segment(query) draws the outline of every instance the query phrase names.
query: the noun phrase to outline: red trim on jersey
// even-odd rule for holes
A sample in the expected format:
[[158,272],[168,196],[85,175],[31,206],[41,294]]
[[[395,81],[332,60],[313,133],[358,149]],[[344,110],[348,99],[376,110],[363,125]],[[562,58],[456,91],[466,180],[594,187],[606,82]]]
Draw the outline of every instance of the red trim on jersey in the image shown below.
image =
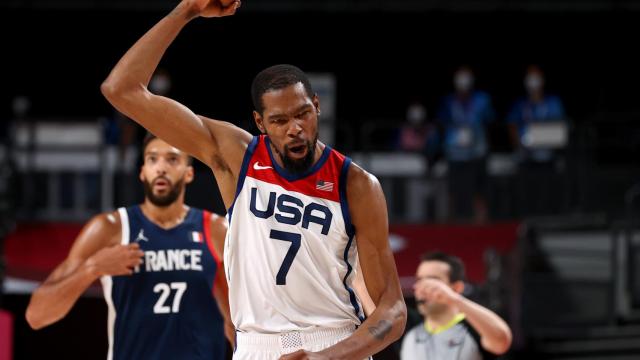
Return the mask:
[[289,181],[278,174],[274,167],[268,152],[266,144],[264,140],[264,136],[261,136],[255,151],[247,167],[247,171],[246,176],[276,185],[280,186],[286,190],[301,193],[312,197],[321,198],[332,201],[340,202],[339,186],[340,174],[345,157],[332,148],[328,158],[324,164],[315,172],[299,180]]
[[203,224],[205,241],[212,255],[215,260],[217,266],[216,273],[218,273],[221,266],[221,261],[215,249],[211,235],[211,213],[203,209]]

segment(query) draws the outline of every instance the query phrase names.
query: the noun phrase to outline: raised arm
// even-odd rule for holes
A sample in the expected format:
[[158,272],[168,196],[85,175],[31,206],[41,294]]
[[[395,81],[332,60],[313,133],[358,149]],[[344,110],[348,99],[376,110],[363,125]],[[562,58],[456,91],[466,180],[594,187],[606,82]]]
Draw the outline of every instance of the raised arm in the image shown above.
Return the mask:
[[420,294],[425,299],[436,302],[448,304],[457,308],[460,312],[465,314],[465,318],[478,333],[480,335],[481,345],[485,350],[497,355],[501,355],[508,351],[511,345],[512,339],[512,334],[510,328],[502,318],[492,311],[466,298],[441,281],[434,279],[421,279],[415,286],[416,290],[416,294]]
[[374,310],[363,325],[356,330],[353,335],[341,342],[321,352],[329,358],[334,359],[362,359],[380,351],[399,338],[404,331],[407,315],[393,255],[388,242],[388,219],[386,202],[380,185],[375,177],[356,166],[352,164],[348,176],[347,195],[349,203],[351,219],[356,229],[356,240],[360,263],[366,288],[375,306]]
[[120,236],[120,228],[119,221],[115,214],[103,214],[93,218],[83,229],[76,239],[66,260],[60,264],[33,294],[26,311],[26,320],[33,329],[39,329],[62,319],[69,311],[83,292],[102,275],[122,275],[131,274],[132,268],[140,264],[143,253],[139,249],[138,244],[122,245],[116,245]]
[[[214,287],[214,295],[220,311],[224,319],[224,329],[226,338],[231,344],[233,349],[235,346],[235,328],[231,320],[228,290],[228,286],[226,279],[224,267],[222,263],[221,263],[220,269],[217,269]],[[224,257],[224,242],[226,237],[226,233],[228,228],[228,224],[225,218],[212,213],[210,228],[211,230],[211,236],[215,250],[220,260],[222,262]]]
[[120,60],[103,83],[100,90],[113,106],[157,136],[174,146],[194,156],[212,168],[218,177],[223,172],[229,172],[237,176],[245,149],[252,137],[249,133],[229,123],[214,120],[199,116],[183,105],[169,98],[152,94],[147,87],[156,68],[166,50],[187,23],[197,17],[219,17],[233,14],[241,2],[237,1],[224,8],[218,0],[183,0],[173,11],[162,19],[132,46]]

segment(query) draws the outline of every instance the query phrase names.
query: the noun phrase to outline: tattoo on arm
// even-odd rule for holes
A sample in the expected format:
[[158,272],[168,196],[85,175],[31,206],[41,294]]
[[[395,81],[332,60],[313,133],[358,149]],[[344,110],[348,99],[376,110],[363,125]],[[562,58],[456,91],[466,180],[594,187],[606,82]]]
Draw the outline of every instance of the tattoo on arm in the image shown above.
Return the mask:
[[392,328],[392,322],[388,320],[384,319],[379,321],[377,325],[374,325],[368,328],[369,333],[375,338],[380,341],[382,341],[390,332]]

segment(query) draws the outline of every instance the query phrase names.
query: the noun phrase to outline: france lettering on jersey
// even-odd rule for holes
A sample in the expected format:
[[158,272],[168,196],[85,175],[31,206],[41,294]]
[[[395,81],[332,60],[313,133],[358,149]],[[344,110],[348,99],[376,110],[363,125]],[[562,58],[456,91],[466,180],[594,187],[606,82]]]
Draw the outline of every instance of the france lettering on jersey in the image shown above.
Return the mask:
[[213,295],[215,275],[220,263],[210,238],[210,213],[191,207],[182,223],[171,229],[164,229],[147,219],[138,206],[118,209],[122,225],[122,244],[137,242],[144,253],[143,263],[134,269],[134,274],[129,276],[106,276],[101,279],[108,308],[109,359],[224,359],[226,346],[222,318]]
[[355,230],[350,221],[346,192],[346,179],[351,160],[327,146],[318,162],[303,174],[293,175],[278,165],[274,159],[267,136],[262,135],[253,139],[245,153],[234,202],[227,214],[229,225],[225,246],[225,268],[228,281],[232,321],[238,331],[264,333],[310,330],[316,327],[336,328],[360,324],[363,318],[361,306],[351,287],[357,255],[354,239]]

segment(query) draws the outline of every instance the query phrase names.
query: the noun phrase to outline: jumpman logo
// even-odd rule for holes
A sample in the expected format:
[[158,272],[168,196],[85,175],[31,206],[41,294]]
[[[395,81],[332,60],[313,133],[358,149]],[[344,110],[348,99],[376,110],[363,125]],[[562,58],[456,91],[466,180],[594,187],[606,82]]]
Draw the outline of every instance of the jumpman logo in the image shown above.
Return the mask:
[[135,238],[135,242],[144,241],[149,241],[149,239],[144,236],[144,229],[141,229],[138,234],[136,240]]
[[254,169],[257,170],[261,170],[272,169],[272,167],[270,166],[263,166],[259,165],[259,162],[255,162],[253,166]]

